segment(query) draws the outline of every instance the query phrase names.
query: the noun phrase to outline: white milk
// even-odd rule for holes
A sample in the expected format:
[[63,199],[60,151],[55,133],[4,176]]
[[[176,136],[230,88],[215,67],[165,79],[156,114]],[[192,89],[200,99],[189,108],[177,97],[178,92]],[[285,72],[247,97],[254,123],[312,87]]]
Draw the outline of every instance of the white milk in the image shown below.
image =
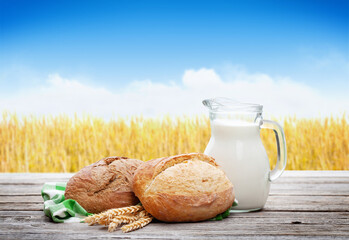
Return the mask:
[[225,172],[228,177],[234,185],[235,196],[238,201],[238,206],[233,209],[251,210],[261,208],[265,205],[269,192],[270,185],[269,176],[270,172],[269,161],[260,137],[260,129],[257,124],[237,122],[232,122],[228,120],[211,120],[212,135],[204,153],[215,158],[217,162]]

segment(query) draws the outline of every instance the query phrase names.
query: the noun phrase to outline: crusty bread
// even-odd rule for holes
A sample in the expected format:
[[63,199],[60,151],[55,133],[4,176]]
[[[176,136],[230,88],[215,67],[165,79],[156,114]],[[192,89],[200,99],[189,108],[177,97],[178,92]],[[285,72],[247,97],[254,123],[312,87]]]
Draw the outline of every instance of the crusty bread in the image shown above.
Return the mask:
[[74,199],[87,211],[91,213],[98,213],[111,208],[116,208],[130,206],[139,203],[139,201],[132,191],[133,176],[136,169],[143,163],[141,160],[133,159],[128,159],[124,157],[108,157],[97,162],[82,169],[71,178],[67,184],[65,192],[65,199]]
[[229,208],[233,203],[234,199],[233,186],[225,174],[218,166],[213,158],[201,153],[192,153],[151,160],[146,162],[137,169],[134,176],[133,189],[136,195],[140,200],[146,210],[152,215],[159,220],[167,222],[192,222],[205,220],[213,217]]

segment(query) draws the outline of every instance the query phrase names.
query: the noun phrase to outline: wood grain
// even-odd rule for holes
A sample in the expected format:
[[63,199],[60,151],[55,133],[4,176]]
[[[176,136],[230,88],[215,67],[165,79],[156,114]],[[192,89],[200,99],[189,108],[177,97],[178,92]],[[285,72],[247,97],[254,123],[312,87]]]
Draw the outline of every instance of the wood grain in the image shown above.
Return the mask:
[[[312,195],[323,195],[330,196],[328,195],[339,196],[349,196],[349,182],[342,182],[336,181],[332,182],[328,182],[321,181],[313,182],[310,181],[306,183],[286,183],[281,182],[279,183],[271,184],[270,195]],[[0,200],[1,196],[18,195],[16,196],[31,195],[40,195],[42,186],[46,182],[48,182],[48,178],[47,181],[44,180],[40,182],[35,183],[29,182],[22,183],[18,182],[14,184],[15,183],[4,183],[0,184]]]
[[233,213],[228,218],[218,222],[207,221],[196,223],[183,223],[171,224],[155,221],[144,228],[124,235],[120,230],[109,234],[104,226],[90,226],[81,223],[71,224],[61,224],[53,223],[42,211],[43,203],[40,193],[43,182],[67,181],[73,174],[0,174],[0,239],[89,239],[93,238],[108,239],[140,239],[206,239],[210,238],[221,239],[343,239],[349,239],[349,171],[287,171],[279,180],[272,184],[271,192],[266,205],[262,211],[249,213]]

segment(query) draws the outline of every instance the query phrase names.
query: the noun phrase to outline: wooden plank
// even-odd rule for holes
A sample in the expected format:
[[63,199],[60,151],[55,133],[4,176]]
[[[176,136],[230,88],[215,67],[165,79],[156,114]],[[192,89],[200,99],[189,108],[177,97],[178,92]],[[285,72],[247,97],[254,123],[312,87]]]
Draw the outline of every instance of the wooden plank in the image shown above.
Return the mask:
[[271,184],[270,195],[327,195],[334,195],[349,196],[349,183],[342,183],[336,182],[338,183],[297,183]]
[[[302,236],[306,235],[315,236],[349,236],[349,225],[335,224],[303,224],[281,223],[272,224],[266,223],[252,224],[240,223],[236,218],[229,218],[219,222],[208,221],[197,223],[170,223],[172,224],[158,222],[152,223],[144,228],[128,234],[122,234],[119,230],[113,234],[125,237],[132,235],[140,237],[147,237],[166,238],[173,237],[177,238],[189,236],[198,237],[208,237],[213,236],[217,237],[248,236],[252,237],[256,235],[271,235],[276,236],[285,235]],[[105,226],[90,226],[81,223],[61,224],[57,224],[49,222],[19,224],[11,222],[5,222],[0,225],[0,232],[6,231],[8,235],[19,232],[24,233],[62,233],[70,235],[78,233],[85,233],[92,236],[96,236],[108,234]]]
[[[296,235],[311,235],[318,236],[332,234],[330,235],[348,236],[349,227],[348,225],[334,224],[329,224],[325,225],[321,224],[294,224],[290,223],[280,224],[267,224],[261,223],[247,224],[238,222],[237,219],[227,219],[220,222],[181,223],[175,223],[169,224],[157,222],[151,224],[145,228],[134,232],[135,234],[150,233],[153,235],[166,233],[170,234],[174,232],[179,235],[193,234],[193,230],[197,234],[201,232],[201,235],[217,234],[242,235],[259,235],[268,234],[277,235],[281,234]],[[78,223],[76,224],[58,224],[49,222],[24,224],[6,222],[0,225],[0,231],[6,229],[9,233],[21,231],[22,232],[40,232],[53,233],[59,231],[66,233],[87,232],[92,234],[99,233],[106,233],[106,228],[103,226],[87,226],[87,224]]]
[[[272,185],[287,184],[334,184],[338,183],[343,184],[348,184],[349,182],[349,177],[333,177],[329,178],[325,177],[283,177],[283,176],[275,182],[272,183]],[[24,177],[22,177],[7,179],[4,178],[0,179],[0,185],[13,185],[17,184],[32,185],[37,185],[42,184],[46,182],[67,182],[69,179],[69,177],[63,177],[65,176],[60,177],[50,178],[51,177],[45,178],[36,178],[28,176]]]
[[73,174],[0,174],[0,239],[57,239],[67,238],[72,239],[107,238],[123,239],[127,238],[176,239],[186,238],[193,239],[213,238],[222,239],[226,238],[247,239],[311,239],[315,237],[319,239],[326,239],[335,237],[339,239],[349,239],[349,171],[342,172],[322,171],[299,171],[293,172],[287,171],[271,188],[271,194],[263,211],[240,214],[231,214],[229,218],[219,222],[210,222],[169,224],[158,222],[152,223],[143,229],[125,235],[119,231],[114,233],[107,233],[106,228],[98,226],[89,227],[85,224],[60,224],[52,223],[42,212],[43,204],[40,194],[42,184],[47,181],[66,180]]
[[117,233],[103,233],[93,235],[85,233],[76,233],[72,234],[58,233],[54,234],[50,233],[13,233],[10,235],[4,234],[3,236],[0,232],[0,239],[6,240],[11,239],[21,239],[25,240],[42,239],[55,239],[59,240],[64,239],[71,239],[73,240],[78,239],[82,240],[89,239],[223,239],[252,240],[250,239],[265,240],[273,240],[277,239],[286,240],[294,240],[298,239],[311,240],[311,239],[322,240],[334,239],[339,240],[348,240],[348,237],[327,235],[323,236],[308,236],[302,235],[298,236],[282,235],[277,236],[271,235],[255,235],[251,236],[231,235],[216,235],[214,234],[210,236],[197,236],[191,235],[181,236],[159,236],[154,234],[142,235],[134,235],[134,233],[121,234]]
[[70,173],[68,177],[67,174],[54,174],[51,178],[51,176],[44,175],[46,176],[37,177],[37,174],[32,174],[34,175],[29,174],[21,175],[16,174],[16,176],[6,177],[2,177],[1,178],[2,174],[0,174],[0,184],[42,184],[46,182],[66,182],[70,179],[71,175]]
[[[297,177],[301,176],[318,177],[334,177],[332,176],[338,177],[342,176],[343,177],[349,177],[349,171],[331,171],[333,170],[327,171],[319,171],[317,170],[313,171],[309,170],[305,171],[297,171],[293,170],[289,171],[285,170],[282,176],[283,177]],[[75,173],[0,173],[0,178],[11,176],[17,177],[22,176],[24,176],[28,175],[33,176],[36,178],[48,178],[48,177],[52,178],[57,177],[61,177],[63,174],[65,177],[69,177],[73,175]]]
[[0,181],[0,185],[42,185],[47,182],[68,182],[69,180],[69,178],[57,178],[55,179],[19,179],[7,180],[9,181],[2,180],[3,182]]
[[172,235],[168,236],[166,235],[152,234],[148,234],[136,235],[133,233],[127,233],[126,235],[121,233],[101,233],[97,234],[79,233],[68,233],[70,234],[63,233],[59,234],[59,233],[32,233],[11,233],[11,235],[4,234],[4,235],[0,233],[0,239],[6,240],[11,239],[26,239],[30,240],[37,239],[55,239],[59,240],[64,239],[78,239],[82,240],[89,239],[223,239],[252,240],[250,239],[265,240],[276,240],[274,239],[289,240],[301,239],[308,240],[312,239],[321,240],[335,239],[338,240],[347,240],[348,238],[344,236],[333,236],[329,235],[319,236],[313,236],[297,235],[299,236],[281,235],[277,236],[273,235],[256,235],[250,236],[213,234],[205,236],[199,235],[190,235],[180,236]]
[[37,203],[23,202],[21,203],[0,203],[0,211],[43,211],[43,202],[41,203]]
[[69,178],[75,174],[73,173],[1,173],[0,175],[0,179],[15,179],[19,178],[32,179],[46,179],[65,178]]
[[[233,214],[230,218],[217,222],[186,223],[171,224],[156,222],[149,225],[143,229],[130,233],[124,234],[119,231],[108,234],[105,227],[95,226],[90,227],[85,224],[61,224],[53,223],[46,217],[44,217],[42,212],[0,212],[0,239],[5,239],[10,236],[14,236],[22,238],[27,238],[35,236],[35,239],[46,237],[50,239],[66,238],[70,239],[107,238],[114,237],[118,239],[133,238],[158,238],[162,239],[187,238],[199,239],[206,238],[214,238],[221,239],[227,237],[231,238],[258,239],[265,239],[287,237],[293,237],[287,239],[305,239],[309,237],[323,237],[327,238],[336,236],[339,237],[348,237],[349,232],[348,217],[348,213],[304,213],[300,212],[288,213],[283,212],[279,213],[267,212],[262,211],[253,213]],[[3,232],[7,234],[1,234]]]
[[[349,171],[285,171],[281,177],[277,180],[276,179],[276,183],[279,181],[284,178],[300,178],[304,177],[311,178],[333,178],[331,177],[340,178],[344,178],[348,179],[349,177]],[[69,179],[70,177],[74,175],[74,173],[0,173],[0,182],[9,181],[17,179]]]
[[[349,225],[349,212],[282,212],[262,211],[257,212],[243,213],[233,213],[228,217],[234,219],[234,223],[245,224],[313,224],[324,224],[345,225]],[[46,217],[42,211],[0,211],[0,222],[16,222],[19,224],[36,223],[45,221],[46,222],[51,222],[48,217]],[[226,221],[224,220],[222,223]]]
[[[340,183],[313,183],[285,183],[271,184],[270,195],[332,195],[336,195],[349,196],[349,183]],[[35,195],[39,196],[41,193],[41,189],[44,183],[36,184],[31,184],[28,179],[27,185],[21,184],[0,184],[0,200],[1,196],[14,195],[22,196],[29,195]]]
[[[275,208],[277,203],[278,204],[286,199],[285,204],[293,204],[291,205],[299,207],[301,202],[302,205],[309,204],[312,206],[316,206],[313,201],[316,200],[319,204],[332,205],[336,203],[342,205],[348,203],[349,196],[317,196],[309,198],[308,195],[298,195],[291,197],[287,197],[288,195],[283,195],[279,198],[280,195],[270,195],[268,199],[268,204],[265,206]],[[8,205],[13,204],[42,204],[43,202],[41,195],[18,196],[14,195],[10,195],[6,196],[0,196],[0,204]],[[286,205],[285,207],[278,206],[279,209],[285,209]],[[298,201],[299,202],[295,205],[294,201]],[[289,201],[293,201],[292,203]]]
[[42,195],[28,196],[15,196],[11,195],[13,196],[0,196],[0,203],[43,203],[43,198],[40,196]]
[[[335,171],[331,172],[325,171],[285,171],[285,173],[276,181],[272,184],[289,183],[349,183],[349,171]],[[42,184],[48,181],[68,181],[73,174],[57,173],[53,174],[39,173],[23,173],[19,174],[13,173],[0,173],[0,184],[18,183],[29,184]],[[331,178],[327,176],[331,174]],[[322,174],[326,172],[328,174]]]
[[266,204],[264,209],[267,211],[309,211],[313,212],[318,211],[318,212],[337,211],[344,211],[349,212],[349,196],[294,196],[280,195],[278,196],[269,196]]
[[41,194],[42,184],[38,185],[0,185],[0,196],[13,195],[39,195]]
[[[269,197],[264,209],[266,211],[299,211],[322,212],[349,212],[349,197],[345,196],[296,196],[278,195],[276,196],[269,196]],[[43,207],[43,202],[41,201],[34,202],[28,201],[24,198],[22,201],[17,197],[12,199],[16,199],[22,202],[17,202],[11,201],[11,197],[7,197],[8,201],[3,200],[0,203],[0,211],[6,210],[21,211],[41,211]]]
[[331,178],[325,177],[281,177],[281,178],[274,182],[272,182],[272,185],[285,184],[324,184],[345,183],[349,183],[349,177],[329,177]]
[[349,177],[349,171],[331,171],[333,170],[327,171],[317,171],[319,170],[312,171],[306,170],[308,171],[284,171],[283,175],[280,177],[300,177],[304,176],[311,177],[324,177],[328,178],[333,177]]

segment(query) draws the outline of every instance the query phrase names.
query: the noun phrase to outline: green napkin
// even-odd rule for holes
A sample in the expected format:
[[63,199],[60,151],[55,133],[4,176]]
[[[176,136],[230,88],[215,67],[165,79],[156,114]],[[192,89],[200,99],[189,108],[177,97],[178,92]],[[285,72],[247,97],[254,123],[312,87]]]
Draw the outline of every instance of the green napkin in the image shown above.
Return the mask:
[[66,183],[55,182],[51,183],[45,183],[41,191],[41,194],[44,200],[44,209],[45,215],[51,218],[55,222],[61,222],[59,223],[68,222],[79,222],[85,217],[92,214],[89,213],[74,200],[70,199],[65,200],[64,194],[66,187]]

